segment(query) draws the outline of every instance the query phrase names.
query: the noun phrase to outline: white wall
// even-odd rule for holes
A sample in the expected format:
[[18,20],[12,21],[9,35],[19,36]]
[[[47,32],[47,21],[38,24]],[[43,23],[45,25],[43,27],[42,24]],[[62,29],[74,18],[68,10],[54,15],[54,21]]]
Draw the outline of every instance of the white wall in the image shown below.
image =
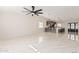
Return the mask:
[[34,16],[34,17],[30,15],[26,16],[25,13],[21,12],[25,10],[20,6],[21,7],[16,6],[18,7],[15,7],[11,6],[13,7],[9,6],[10,7],[6,6],[4,7],[0,7],[0,39],[6,39],[18,37],[18,36],[31,35],[41,31],[43,30],[38,29],[38,22],[44,20],[45,20],[47,19],[39,16],[38,18],[38,16]]
[[36,30],[37,26],[36,24],[38,23],[36,21],[39,19],[37,17],[27,16],[21,11],[23,11],[22,7],[0,7],[0,13],[1,11],[0,16],[0,38],[5,38],[3,39],[18,37],[16,36],[30,35],[38,31],[37,30],[37,28]]

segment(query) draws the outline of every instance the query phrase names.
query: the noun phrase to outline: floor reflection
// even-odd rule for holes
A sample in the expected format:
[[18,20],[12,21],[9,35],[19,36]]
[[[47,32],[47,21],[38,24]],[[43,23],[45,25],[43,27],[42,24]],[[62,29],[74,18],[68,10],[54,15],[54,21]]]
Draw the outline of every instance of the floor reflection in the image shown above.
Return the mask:
[[39,44],[43,41],[43,37],[41,36],[39,36],[38,39],[38,44]]
[[75,33],[71,32],[69,33],[68,34],[68,39],[73,40],[78,40],[78,33],[73,32]]
[[33,52],[40,53],[37,48],[36,49],[33,45],[29,44],[28,47],[32,49],[33,50],[35,51]]

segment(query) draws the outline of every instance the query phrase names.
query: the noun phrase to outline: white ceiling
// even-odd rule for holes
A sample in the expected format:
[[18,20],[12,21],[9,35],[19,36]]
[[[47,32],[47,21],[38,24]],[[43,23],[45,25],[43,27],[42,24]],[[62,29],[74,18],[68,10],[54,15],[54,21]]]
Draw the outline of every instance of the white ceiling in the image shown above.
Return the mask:
[[[42,8],[44,13],[44,14],[40,16],[43,16],[52,20],[58,20],[58,21],[62,20],[66,21],[64,20],[70,20],[71,18],[78,20],[79,16],[79,7],[77,6],[73,6],[75,7],[71,6],[70,7],[68,6],[36,6],[36,9],[38,9]],[[6,7],[3,6],[1,7],[0,8],[0,12],[3,13],[7,14],[10,13],[18,13],[24,15],[23,11],[22,13],[23,9],[23,6],[13,6],[15,7],[11,6],[4,6]],[[32,9],[31,8],[29,5],[28,7],[26,6],[28,9]],[[77,18],[78,19],[76,19],[76,18]],[[59,19],[60,19],[61,20],[59,20]]]

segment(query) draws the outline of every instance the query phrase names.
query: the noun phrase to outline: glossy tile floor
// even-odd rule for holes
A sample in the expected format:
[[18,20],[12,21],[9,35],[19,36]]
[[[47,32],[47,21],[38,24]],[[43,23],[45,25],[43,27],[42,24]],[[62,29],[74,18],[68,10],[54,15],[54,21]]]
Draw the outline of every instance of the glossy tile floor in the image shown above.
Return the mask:
[[12,39],[4,40],[0,40],[0,52],[4,53],[2,52],[6,53],[7,52],[10,53],[8,52],[13,53],[78,53],[79,51],[79,39],[78,35],[74,34],[70,34],[64,33],[60,34],[62,33],[58,34],[54,33],[50,33],[46,32],[47,33],[43,32],[45,33],[36,33],[38,34],[28,36],[20,37]]

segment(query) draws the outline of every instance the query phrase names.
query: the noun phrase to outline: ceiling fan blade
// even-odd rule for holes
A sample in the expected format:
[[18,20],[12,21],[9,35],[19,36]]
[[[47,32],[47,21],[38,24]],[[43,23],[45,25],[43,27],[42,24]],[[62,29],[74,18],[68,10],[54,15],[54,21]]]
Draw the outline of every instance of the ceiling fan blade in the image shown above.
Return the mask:
[[24,9],[31,12],[32,11],[24,7]]
[[40,16],[38,14],[35,15]]
[[38,12],[38,14],[43,14],[43,12]]
[[34,12],[38,12],[43,10],[41,9],[37,10]]
[[38,13],[35,13],[35,15],[39,16]]
[[35,9],[35,6],[32,6],[32,11],[36,10]]

